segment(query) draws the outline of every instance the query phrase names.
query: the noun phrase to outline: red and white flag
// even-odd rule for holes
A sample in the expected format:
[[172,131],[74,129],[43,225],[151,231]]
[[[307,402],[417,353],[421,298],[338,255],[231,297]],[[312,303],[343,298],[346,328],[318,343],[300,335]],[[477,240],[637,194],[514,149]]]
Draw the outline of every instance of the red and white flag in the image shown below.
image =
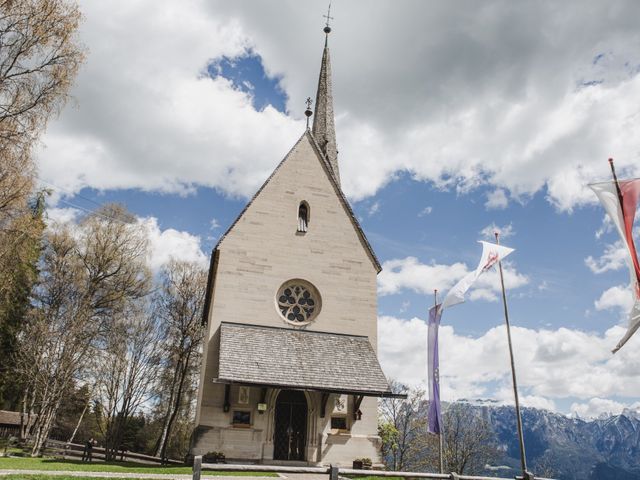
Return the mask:
[[640,179],[624,180],[598,183],[589,185],[602,204],[621,237],[628,253],[627,260],[630,273],[630,284],[634,301],[634,305],[630,313],[628,329],[626,333],[613,350],[613,354],[618,351],[640,327],[640,266],[633,237],[633,226],[636,210],[640,196]]
[[451,306],[464,302],[464,297],[466,293],[480,276],[484,272],[489,270],[500,261],[501,261],[514,251],[514,249],[483,241],[480,241],[483,247],[482,256],[476,270],[471,272],[464,277],[455,285],[450,289],[442,303],[442,310]]

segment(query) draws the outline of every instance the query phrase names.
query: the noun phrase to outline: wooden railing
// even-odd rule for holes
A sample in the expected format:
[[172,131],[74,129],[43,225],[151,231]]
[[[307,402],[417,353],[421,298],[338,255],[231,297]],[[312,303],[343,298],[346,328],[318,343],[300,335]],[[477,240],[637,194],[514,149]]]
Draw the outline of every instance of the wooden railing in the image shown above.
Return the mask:
[[[70,457],[79,458],[83,456],[85,445],[81,444],[63,442],[49,439],[46,443],[46,452],[55,456]],[[162,459],[158,457],[132,452],[126,451],[118,451],[115,458],[124,461],[130,461],[151,464],[161,463],[175,465],[184,465],[183,461],[172,459]],[[92,449],[92,457],[95,459],[105,460],[105,449],[97,446]]]
[[418,472],[405,472],[374,470],[359,470],[333,466],[325,467],[298,467],[290,466],[252,465],[210,464],[202,463],[202,456],[194,456],[193,475],[193,480],[201,480],[202,473],[203,469],[233,472],[259,472],[292,473],[324,474],[329,476],[329,480],[338,480],[341,475],[352,477],[362,476],[373,477],[387,477],[414,478],[438,480],[553,480],[548,478],[534,477],[531,473],[525,477],[517,476],[512,478],[460,475],[453,473],[445,474]]

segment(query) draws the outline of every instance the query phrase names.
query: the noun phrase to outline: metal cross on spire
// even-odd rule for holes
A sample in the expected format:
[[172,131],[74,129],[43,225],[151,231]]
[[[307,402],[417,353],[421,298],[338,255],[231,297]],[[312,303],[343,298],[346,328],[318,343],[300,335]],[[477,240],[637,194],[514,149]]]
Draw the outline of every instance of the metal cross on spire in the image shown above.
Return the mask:
[[326,18],[326,24],[324,30],[324,31],[327,35],[331,32],[330,21],[331,20],[335,19],[334,18],[330,16],[331,2],[331,0],[329,3],[327,15],[323,15],[324,18]]

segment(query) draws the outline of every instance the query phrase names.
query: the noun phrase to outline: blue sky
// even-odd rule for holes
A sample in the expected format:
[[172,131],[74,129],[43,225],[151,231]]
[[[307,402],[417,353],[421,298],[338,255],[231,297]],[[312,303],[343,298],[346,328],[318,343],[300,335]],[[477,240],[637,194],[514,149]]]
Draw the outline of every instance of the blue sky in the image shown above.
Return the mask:
[[[344,189],[385,270],[379,277],[380,358],[388,375],[416,386],[424,382],[422,331],[433,288],[446,289],[479,260],[483,232],[495,225],[505,232],[503,243],[516,249],[507,262],[507,288],[515,340],[525,404],[588,416],[640,406],[640,381],[637,376],[639,338],[634,338],[614,359],[608,354],[623,330],[627,273],[620,264],[616,239],[586,183],[609,178],[607,156],[616,156],[622,175],[639,175],[637,127],[640,84],[637,74],[639,37],[625,14],[601,1],[593,4],[610,22],[601,29],[589,14],[570,15],[578,5],[555,6],[544,2],[499,9],[501,2],[488,2],[480,9],[490,16],[470,15],[467,1],[427,10],[417,1],[396,9],[375,1],[366,12],[353,4],[333,5],[337,20],[330,38],[339,157]],[[281,14],[269,17],[260,2],[235,3],[190,1],[181,7],[142,1],[130,9],[122,1],[109,12],[114,21],[105,23],[106,7],[81,3],[86,18],[81,35],[90,52],[73,92],[75,99],[50,126],[39,154],[41,182],[54,190],[51,220],[66,221],[83,211],[111,201],[123,202],[150,230],[158,265],[171,254],[205,263],[214,244],[304,129],[304,98],[315,95],[323,37],[321,30],[324,5],[312,1],[270,5]],[[443,396],[450,398],[493,398],[510,402],[501,302],[497,302],[497,284],[488,278],[467,303],[448,310],[443,318],[442,353]],[[146,18],[134,36],[128,27]],[[370,27],[385,19],[385,33]]]

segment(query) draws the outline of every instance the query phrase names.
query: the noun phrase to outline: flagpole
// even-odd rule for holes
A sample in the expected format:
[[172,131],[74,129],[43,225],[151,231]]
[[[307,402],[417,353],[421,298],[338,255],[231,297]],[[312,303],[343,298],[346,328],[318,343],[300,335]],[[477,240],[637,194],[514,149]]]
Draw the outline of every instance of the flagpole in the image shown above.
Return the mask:
[[623,198],[622,193],[619,184],[615,170],[613,158],[609,158],[608,161],[609,162],[613,177],[621,209],[624,213]]
[[[438,435],[439,443],[439,471],[442,475],[444,472],[443,445],[443,425],[439,425],[440,431]],[[437,308],[437,294],[438,290],[434,288],[434,307]],[[439,379],[438,382],[439,384]]]
[[[504,313],[507,333],[511,367],[515,404],[520,451],[521,468],[524,480],[528,478],[525,450],[523,434],[522,423],[517,385],[515,366],[512,344],[509,319],[502,265],[500,259],[498,262],[502,291],[502,295],[504,308]],[[499,245],[499,233],[495,232],[496,243]]]

